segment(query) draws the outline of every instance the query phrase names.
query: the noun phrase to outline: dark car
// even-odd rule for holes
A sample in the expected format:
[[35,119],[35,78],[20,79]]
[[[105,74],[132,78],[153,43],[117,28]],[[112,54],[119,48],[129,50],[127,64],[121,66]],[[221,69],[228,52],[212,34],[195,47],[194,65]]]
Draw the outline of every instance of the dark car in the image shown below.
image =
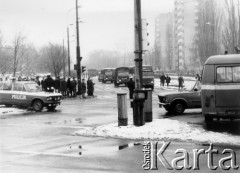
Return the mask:
[[14,105],[33,108],[36,111],[41,111],[45,107],[49,110],[54,110],[58,104],[59,106],[60,104],[62,95],[58,93],[45,92],[41,91],[39,85],[32,81],[8,81],[4,82],[0,82],[0,105],[5,105],[8,107],[10,107]]
[[173,91],[169,92],[164,92],[160,94],[158,94],[159,103],[159,107],[163,107],[169,112],[178,114],[182,114],[185,110],[186,109],[201,108],[201,85],[200,81],[196,81],[196,82],[192,88],[188,90]]

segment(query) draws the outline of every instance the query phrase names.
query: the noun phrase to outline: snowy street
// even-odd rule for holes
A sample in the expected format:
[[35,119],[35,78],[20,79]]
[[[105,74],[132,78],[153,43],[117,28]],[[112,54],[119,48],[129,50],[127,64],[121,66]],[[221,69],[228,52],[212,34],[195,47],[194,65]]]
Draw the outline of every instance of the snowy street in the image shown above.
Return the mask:
[[[176,81],[173,80],[169,88],[165,87],[160,87],[159,79],[155,79],[155,89],[153,92],[153,122],[147,123],[144,126],[136,127],[132,125],[133,117],[128,96],[128,126],[118,127],[117,98],[117,92],[128,92],[128,88],[124,87],[115,88],[113,84],[103,84],[99,82],[94,77],[95,87],[94,98],[90,97],[86,99],[72,98],[65,98],[57,109],[52,112],[45,111],[37,112],[16,108],[7,108],[3,106],[0,107],[0,125],[1,135],[0,172],[13,172],[17,169],[21,172],[60,172],[94,172],[144,172],[142,167],[143,155],[143,143],[147,141],[171,142],[170,148],[165,154],[168,160],[172,160],[176,155],[173,153],[178,149],[182,148],[191,153],[193,149],[198,149],[203,148],[207,150],[211,142],[221,153],[226,148],[231,148],[236,152],[237,164],[240,165],[240,121],[236,120],[232,122],[227,120],[216,122],[206,126],[204,119],[201,114],[201,109],[190,109],[185,111],[183,115],[172,115],[166,112],[164,108],[159,108],[157,94],[161,92],[176,90]],[[209,170],[205,161],[208,156],[200,157],[200,172],[208,172]],[[185,80],[185,86],[192,86],[195,80]],[[168,172],[168,170],[159,165],[159,171],[164,172]],[[223,157],[220,154],[214,159],[219,160]],[[219,167],[218,172],[223,172]],[[172,172],[179,172],[177,169]],[[219,162],[215,162],[217,166]],[[187,171],[183,169],[182,172]]]

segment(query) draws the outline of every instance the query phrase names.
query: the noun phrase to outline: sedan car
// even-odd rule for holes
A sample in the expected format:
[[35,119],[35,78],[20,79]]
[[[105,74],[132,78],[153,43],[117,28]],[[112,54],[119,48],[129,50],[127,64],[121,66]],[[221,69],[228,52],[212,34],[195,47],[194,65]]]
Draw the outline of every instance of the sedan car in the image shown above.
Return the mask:
[[169,92],[164,92],[160,94],[158,94],[159,103],[159,107],[164,107],[166,110],[167,111],[172,113],[181,114],[186,110],[184,109],[201,108],[201,85],[200,81],[196,81],[196,82],[192,88],[188,90],[173,91]]
[[8,81],[4,82],[0,82],[0,105],[4,105],[8,107],[10,107],[14,105],[28,107],[34,108],[33,109],[38,112],[41,111],[45,107],[49,110],[54,110],[58,104],[59,105],[60,105],[62,96],[60,93],[42,92],[40,88],[35,82],[31,81]]

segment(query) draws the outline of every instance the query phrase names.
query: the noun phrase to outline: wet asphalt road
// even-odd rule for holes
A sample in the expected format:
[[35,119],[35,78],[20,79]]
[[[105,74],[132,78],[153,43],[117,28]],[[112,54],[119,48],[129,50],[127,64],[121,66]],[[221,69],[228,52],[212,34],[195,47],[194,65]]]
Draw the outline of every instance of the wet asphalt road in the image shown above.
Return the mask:
[[[0,160],[0,172],[95,172],[147,172],[142,169],[142,162],[144,159],[142,141],[138,141],[121,139],[98,138],[75,136],[71,134],[84,126],[95,126],[117,122],[117,106],[116,93],[122,91],[127,91],[126,87],[114,88],[112,84],[101,84],[96,81],[95,92],[96,97],[87,99],[71,98],[64,99],[61,106],[54,112],[47,112],[45,109],[42,113],[37,113],[29,111],[20,115],[10,115],[2,116],[0,120],[1,141],[0,142],[1,147]],[[216,125],[214,123],[207,127],[204,122],[200,109],[187,110],[185,114],[180,116],[168,115],[164,109],[159,109],[157,105],[157,93],[162,91],[157,87],[153,94],[153,118],[169,118],[190,123],[212,131],[220,131],[240,135],[239,121],[235,121],[230,123],[226,121],[221,122]],[[175,151],[180,148],[184,148],[189,154],[191,163],[193,159],[192,149],[209,149],[208,144],[183,143],[175,141],[171,141],[169,147],[164,154],[166,158],[170,163],[176,156]],[[199,158],[200,172],[211,172],[207,165],[207,156],[202,154]],[[236,146],[230,146],[236,152],[237,162],[236,164],[240,165],[240,147]],[[158,160],[158,169],[152,172],[169,172]],[[223,157],[222,153],[214,156],[214,164],[218,165],[219,160]],[[229,146],[216,146],[214,148],[222,152],[224,148],[229,148]],[[128,104],[128,110],[129,120],[132,120],[132,110]],[[183,169],[181,172],[193,172],[193,170],[189,170]],[[238,172],[240,171],[231,169],[226,172]],[[216,172],[224,172],[219,167]],[[171,172],[179,172],[178,169]]]

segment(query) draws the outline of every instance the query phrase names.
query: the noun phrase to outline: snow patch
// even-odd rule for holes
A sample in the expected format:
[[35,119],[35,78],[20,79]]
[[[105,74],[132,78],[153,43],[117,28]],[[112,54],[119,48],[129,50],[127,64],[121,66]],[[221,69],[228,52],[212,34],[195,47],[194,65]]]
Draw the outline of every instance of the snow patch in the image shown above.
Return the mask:
[[118,126],[117,123],[95,127],[86,127],[74,133],[74,135],[88,136],[105,137],[121,138],[130,139],[154,140],[169,140],[186,141],[190,141],[203,143],[207,142],[208,143],[214,143],[214,144],[218,143],[223,144],[240,145],[240,137],[229,134],[223,133],[214,132],[210,132],[195,126],[188,124],[184,122],[180,122],[176,120],[164,119],[153,120],[151,123],[147,123],[143,126],[138,127],[134,126],[132,122],[127,126]]

